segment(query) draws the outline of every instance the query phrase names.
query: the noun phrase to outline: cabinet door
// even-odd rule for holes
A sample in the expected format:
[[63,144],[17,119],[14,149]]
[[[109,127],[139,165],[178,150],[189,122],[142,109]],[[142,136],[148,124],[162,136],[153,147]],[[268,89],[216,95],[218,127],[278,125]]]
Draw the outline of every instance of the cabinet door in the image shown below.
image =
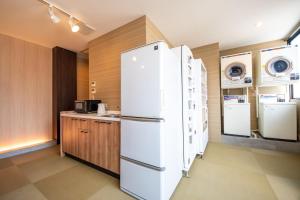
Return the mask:
[[98,165],[98,159],[99,145],[97,141],[98,139],[98,121],[96,120],[92,120],[90,123],[90,139],[90,157],[90,162],[96,165]]
[[89,122],[91,120],[83,119],[78,119],[79,124],[78,137],[78,157],[84,160],[89,161],[90,161],[90,150],[89,148],[90,144],[90,139]]
[[71,151],[71,118],[67,117],[63,117],[62,120],[62,146],[63,152],[70,153]]
[[118,122],[111,122],[111,124],[109,124],[108,134],[109,140],[108,138],[109,144],[109,148],[108,146],[109,152],[109,170],[110,170],[115,173],[119,174],[120,172],[120,123]]
[[63,138],[62,136],[63,142],[63,151],[72,155],[77,156],[78,156],[78,136],[79,124],[78,119],[75,118],[65,117],[63,119]]
[[115,173],[119,174],[120,168],[120,123],[116,122],[96,120],[92,120],[90,126],[90,131],[89,135],[90,143],[90,162],[101,167],[109,170]]
[[108,134],[107,127],[108,127],[106,122],[97,120],[93,120],[91,123],[90,144],[90,160],[92,163],[97,165],[106,169],[108,169]]

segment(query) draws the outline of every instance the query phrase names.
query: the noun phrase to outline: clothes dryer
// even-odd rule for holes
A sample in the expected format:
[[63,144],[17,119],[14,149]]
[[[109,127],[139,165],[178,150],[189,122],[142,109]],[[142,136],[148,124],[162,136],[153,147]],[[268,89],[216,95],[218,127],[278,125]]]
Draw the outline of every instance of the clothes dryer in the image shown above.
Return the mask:
[[270,86],[283,85],[292,84],[292,83],[300,80],[300,64],[299,60],[300,58],[299,47],[295,46],[285,46],[276,48],[269,49],[265,49],[260,51],[259,62],[258,60],[259,65],[257,71],[257,86]]
[[232,55],[224,56],[221,57],[221,88],[225,89],[232,88],[240,88],[251,87],[252,85],[252,53],[250,52],[246,52],[244,53]]

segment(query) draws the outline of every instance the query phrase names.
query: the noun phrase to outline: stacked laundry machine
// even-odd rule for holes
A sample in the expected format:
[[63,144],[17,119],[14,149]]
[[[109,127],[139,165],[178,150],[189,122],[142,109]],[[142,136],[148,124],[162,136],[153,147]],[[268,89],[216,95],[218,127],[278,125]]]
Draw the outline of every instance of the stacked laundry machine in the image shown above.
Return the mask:
[[295,102],[290,101],[289,86],[294,83],[300,81],[300,56],[299,47],[295,46],[283,46],[275,48],[261,50],[258,59],[259,66],[257,72],[257,91],[261,87],[273,87],[275,86],[286,87],[286,92],[283,94],[259,94],[257,101],[258,113],[259,131],[262,137],[266,138],[290,140],[297,140],[297,106]]
[[258,59],[259,66],[257,72],[257,86],[261,87],[265,86],[269,86],[288,85],[300,80],[299,53],[299,47],[295,46],[285,46],[281,47],[274,48],[261,50]]
[[[223,92],[227,91],[227,95],[223,95],[223,124],[224,122],[223,130],[224,134],[234,135],[241,136],[245,136],[249,137],[251,135],[250,116],[250,105],[248,101],[248,87],[251,87],[253,83],[252,70],[252,53],[250,52],[243,53],[225,56],[221,56],[221,87]],[[237,95],[229,95],[231,90],[237,90],[242,91]]]
[[221,89],[240,88],[251,87],[253,82],[252,75],[252,53],[250,52],[246,52],[244,53],[237,54],[233,55],[223,56],[221,58]]

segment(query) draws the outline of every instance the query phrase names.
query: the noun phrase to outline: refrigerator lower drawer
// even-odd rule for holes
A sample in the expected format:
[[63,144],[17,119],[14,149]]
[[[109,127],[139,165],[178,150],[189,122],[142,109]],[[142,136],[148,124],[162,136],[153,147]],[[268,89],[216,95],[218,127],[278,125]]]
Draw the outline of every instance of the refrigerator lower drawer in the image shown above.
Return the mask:
[[165,166],[164,159],[163,160],[164,154],[164,148],[162,148],[164,143],[164,138],[165,134],[162,130],[162,123],[158,122],[144,122],[140,121],[128,120],[121,119],[121,155],[126,157],[146,163],[151,165],[161,167]]
[[165,198],[163,193],[164,189],[164,175],[165,171],[159,171],[155,170],[142,166],[136,164],[123,159],[121,159],[121,168],[120,175],[121,173],[120,181],[121,189],[126,192],[139,199],[156,200],[161,200]]

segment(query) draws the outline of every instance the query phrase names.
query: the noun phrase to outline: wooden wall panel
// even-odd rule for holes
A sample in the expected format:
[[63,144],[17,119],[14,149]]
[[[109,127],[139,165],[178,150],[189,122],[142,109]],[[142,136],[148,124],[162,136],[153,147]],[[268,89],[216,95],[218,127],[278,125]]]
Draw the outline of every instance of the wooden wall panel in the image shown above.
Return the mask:
[[[146,17],[144,16],[139,18],[104,35],[90,42],[89,43],[89,86],[92,81],[96,81],[96,94],[94,95],[95,99],[101,99],[104,103],[108,104],[108,108],[114,110],[120,110],[120,56],[121,52],[142,45],[146,44]],[[90,91],[89,93],[90,98],[92,98]]]
[[169,46],[170,48],[174,47],[169,41],[160,31],[152,22],[147,16],[146,19],[146,40],[147,44],[160,40],[162,40],[166,42]]
[[51,49],[0,34],[0,105],[3,105],[0,114],[0,150],[11,146],[18,146],[27,143],[51,140],[52,138],[52,94],[52,56]]
[[77,56],[77,99],[80,100],[89,99],[89,65],[88,58],[80,57],[82,56]]
[[[251,128],[252,130],[256,130],[258,124],[256,116],[256,93],[255,88],[256,84],[256,70],[258,66],[257,57],[258,59],[259,54],[259,50],[267,48],[270,48],[278,46],[284,45],[287,43],[283,40],[274,40],[276,41],[271,41],[257,44],[240,47],[221,51],[220,54],[222,56],[228,55],[245,52],[251,51],[252,52],[253,60],[253,76],[254,74],[253,80],[254,86],[250,88],[249,89],[249,98],[251,113]],[[259,93],[262,94],[280,93],[284,93],[285,91],[285,87],[263,87],[265,88],[260,88]],[[228,94],[228,91],[229,90],[223,90],[224,94]],[[229,91],[232,95],[233,94],[231,89]],[[235,92],[235,94],[239,94],[241,93]]]
[[218,42],[213,44],[204,46],[192,49],[193,54],[195,58],[201,58],[203,61],[207,70],[208,76],[208,120],[209,140],[212,141],[220,142],[221,138],[221,116],[220,93],[220,83],[219,52],[219,46]]

